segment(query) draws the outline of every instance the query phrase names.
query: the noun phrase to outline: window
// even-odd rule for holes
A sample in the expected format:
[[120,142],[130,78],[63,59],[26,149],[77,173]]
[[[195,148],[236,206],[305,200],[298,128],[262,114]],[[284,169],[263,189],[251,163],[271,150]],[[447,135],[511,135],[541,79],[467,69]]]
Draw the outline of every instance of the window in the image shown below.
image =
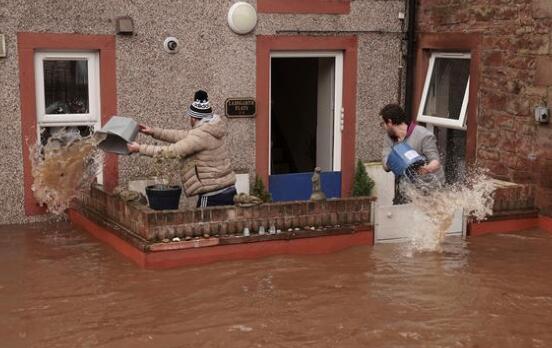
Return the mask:
[[[101,125],[100,120],[99,62],[98,52],[36,52],[34,56],[37,124],[37,136],[41,144],[45,146],[51,137],[63,144],[68,143],[76,136],[88,136]],[[98,177],[98,183],[104,182],[101,172]]]
[[39,127],[78,126],[95,126],[100,124],[99,79],[99,73],[98,54],[81,52],[76,53],[62,52],[37,52],[35,56],[36,109]]
[[417,121],[443,127],[459,129],[466,129],[466,113],[468,102],[470,71],[470,54],[460,53],[432,53],[430,58],[419,110],[418,113]]

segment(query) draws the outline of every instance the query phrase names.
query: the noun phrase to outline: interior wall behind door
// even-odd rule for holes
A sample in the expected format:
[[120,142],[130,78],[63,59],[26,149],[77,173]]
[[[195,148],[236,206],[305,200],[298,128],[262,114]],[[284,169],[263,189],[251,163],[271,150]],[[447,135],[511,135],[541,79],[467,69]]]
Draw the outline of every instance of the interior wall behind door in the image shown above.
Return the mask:
[[272,58],[271,69],[271,174],[282,174],[308,172],[312,172],[316,164],[317,99],[318,83],[318,58]]

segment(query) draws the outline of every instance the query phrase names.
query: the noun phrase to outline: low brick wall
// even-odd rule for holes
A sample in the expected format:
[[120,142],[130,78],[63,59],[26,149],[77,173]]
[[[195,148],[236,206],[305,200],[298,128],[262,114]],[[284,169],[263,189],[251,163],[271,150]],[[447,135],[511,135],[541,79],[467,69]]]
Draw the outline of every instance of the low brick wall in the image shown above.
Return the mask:
[[[244,227],[248,227],[253,237],[244,238],[244,242],[256,240],[253,235],[257,233],[260,227],[264,226],[267,233],[271,224],[283,232],[279,239],[289,235],[288,229],[305,231],[305,238],[317,234],[323,235],[341,228],[349,231],[352,226],[365,226],[370,224],[371,205],[375,198],[370,197],[335,199],[319,202],[300,201],[264,204],[247,208],[235,206],[217,207],[189,210],[156,211],[137,202],[125,202],[118,195],[106,192],[99,185],[91,187],[90,195],[81,199],[80,210],[87,215],[124,228],[131,234],[149,243],[153,243],[176,237],[183,238],[242,235]],[[265,239],[271,237],[259,236]]]
[[499,218],[534,215],[535,216],[539,213],[535,206],[534,189],[531,185],[513,183],[499,180],[495,180],[496,189],[494,197],[493,214],[489,219]]

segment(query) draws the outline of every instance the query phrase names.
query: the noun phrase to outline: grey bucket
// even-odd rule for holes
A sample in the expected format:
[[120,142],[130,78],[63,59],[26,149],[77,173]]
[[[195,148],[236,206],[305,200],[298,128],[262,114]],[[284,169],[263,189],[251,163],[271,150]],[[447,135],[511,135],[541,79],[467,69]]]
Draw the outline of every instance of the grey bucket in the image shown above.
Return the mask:
[[126,155],[129,154],[127,143],[134,141],[139,129],[137,122],[131,118],[118,116],[114,116],[100,129],[95,133],[105,134],[106,138],[98,145],[103,151]]

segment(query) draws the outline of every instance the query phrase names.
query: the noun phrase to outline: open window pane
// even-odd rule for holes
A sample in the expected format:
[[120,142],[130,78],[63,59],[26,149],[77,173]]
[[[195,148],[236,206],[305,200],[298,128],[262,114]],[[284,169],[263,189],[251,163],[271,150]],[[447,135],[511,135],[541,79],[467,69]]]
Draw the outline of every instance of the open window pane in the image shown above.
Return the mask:
[[44,78],[44,88],[45,114],[85,114],[89,113],[89,97],[88,74],[88,60],[43,60]]
[[470,71],[470,54],[435,53],[431,56],[428,72],[425,83],[421,103],[421,107],[418,114],[418,120],[438,125],[460,129],[465,126],[465,115],[467,107],[469,83]]
[[427,116],[446,118],[458,120],[460,117],[463,101],[469,76],[469,72],[470,60],[464,59],[436,58],[435,62],[423,114]]

